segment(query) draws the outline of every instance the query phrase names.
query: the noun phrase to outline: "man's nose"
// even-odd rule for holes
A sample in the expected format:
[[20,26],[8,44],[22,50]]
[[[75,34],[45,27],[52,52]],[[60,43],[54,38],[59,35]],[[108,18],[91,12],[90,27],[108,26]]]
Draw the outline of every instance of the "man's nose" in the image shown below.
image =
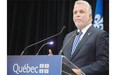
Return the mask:
[[77,11],[76,17],[80,17],[80,13],[78,12]]

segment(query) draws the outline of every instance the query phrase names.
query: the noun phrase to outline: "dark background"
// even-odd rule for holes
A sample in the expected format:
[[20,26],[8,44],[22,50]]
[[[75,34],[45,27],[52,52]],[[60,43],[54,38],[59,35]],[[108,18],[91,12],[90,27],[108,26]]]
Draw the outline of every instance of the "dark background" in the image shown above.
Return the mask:
[[[74,2],[77,0],[7,0],[7,54],[10,55],[20,55],[24,48],[31,44],[44,39],[55,34],[59,33],[63,26],[66,26],[66,28],[63,32],[63,33],[58,36],[48,40],[36,45],[29,48],[25,51],[24,55],[32,55],[36,54],[39,49],[41,45],[47,42],[52,40],[54,41],[54,45],[50,46],[51,45],[47,45],[43,47],[39,54],[43,55],[47,55],[48,54],[48,50],[49,48],[52,49],[54,54],[58,54],[58,53],[62,46],[63,40],[65,36],[68,32],[72,31],[76,28],[73,22],[72,16],[73,14],[73,8]],[[104,30],[108,32],[109,34],[109,0],[103,0],[103,10],[104,26]],[[91,4],[93,11],[93,19],[94,17],[96,1],[97,0],[86,0]]]

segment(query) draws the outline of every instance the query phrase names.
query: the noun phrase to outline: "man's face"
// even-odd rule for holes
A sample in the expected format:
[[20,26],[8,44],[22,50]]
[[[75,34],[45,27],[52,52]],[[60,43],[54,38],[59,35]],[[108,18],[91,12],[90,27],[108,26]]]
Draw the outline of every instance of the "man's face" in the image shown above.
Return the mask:
[[87,26],[90,22],[91,18],[92,15],[88,13],[87,8],[85,5],[79,4],[81,5],[75,5],[73,11],[73,20],[77,28],[81,29],[80,30]]

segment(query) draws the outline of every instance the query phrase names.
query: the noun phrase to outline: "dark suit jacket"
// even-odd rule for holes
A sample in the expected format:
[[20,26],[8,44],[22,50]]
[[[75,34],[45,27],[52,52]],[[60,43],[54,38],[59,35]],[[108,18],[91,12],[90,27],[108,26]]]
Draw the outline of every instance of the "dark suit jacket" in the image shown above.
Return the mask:
[[[72,57],[71,54],[72,46],[74,39],[74,37],[72,37],[70,41],[66,46],[63,51],[64,56],[65,56],[71,61],[78,67],[87,75],[109,75],[109,38],[108,33],[102,30],[97,29],[92,25],[87,31],[78,45],[78,49],[77,47]],[[65,45],[65,44],[70,37],[74,35],[77,30],[75,30],[66,35],[65,39],[64,40],[63,45]]]

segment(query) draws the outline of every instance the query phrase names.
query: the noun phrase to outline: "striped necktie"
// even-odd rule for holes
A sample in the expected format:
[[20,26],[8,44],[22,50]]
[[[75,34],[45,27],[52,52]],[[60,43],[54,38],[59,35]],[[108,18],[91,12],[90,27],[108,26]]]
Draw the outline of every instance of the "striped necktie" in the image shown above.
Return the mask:
[[78,35],[77,34],[74,40],[72,49],[71,54],[72,56],[73,54],[75,51],[75,50],[77,47],[80,41],[80,37],[83,33],[80,31]]

